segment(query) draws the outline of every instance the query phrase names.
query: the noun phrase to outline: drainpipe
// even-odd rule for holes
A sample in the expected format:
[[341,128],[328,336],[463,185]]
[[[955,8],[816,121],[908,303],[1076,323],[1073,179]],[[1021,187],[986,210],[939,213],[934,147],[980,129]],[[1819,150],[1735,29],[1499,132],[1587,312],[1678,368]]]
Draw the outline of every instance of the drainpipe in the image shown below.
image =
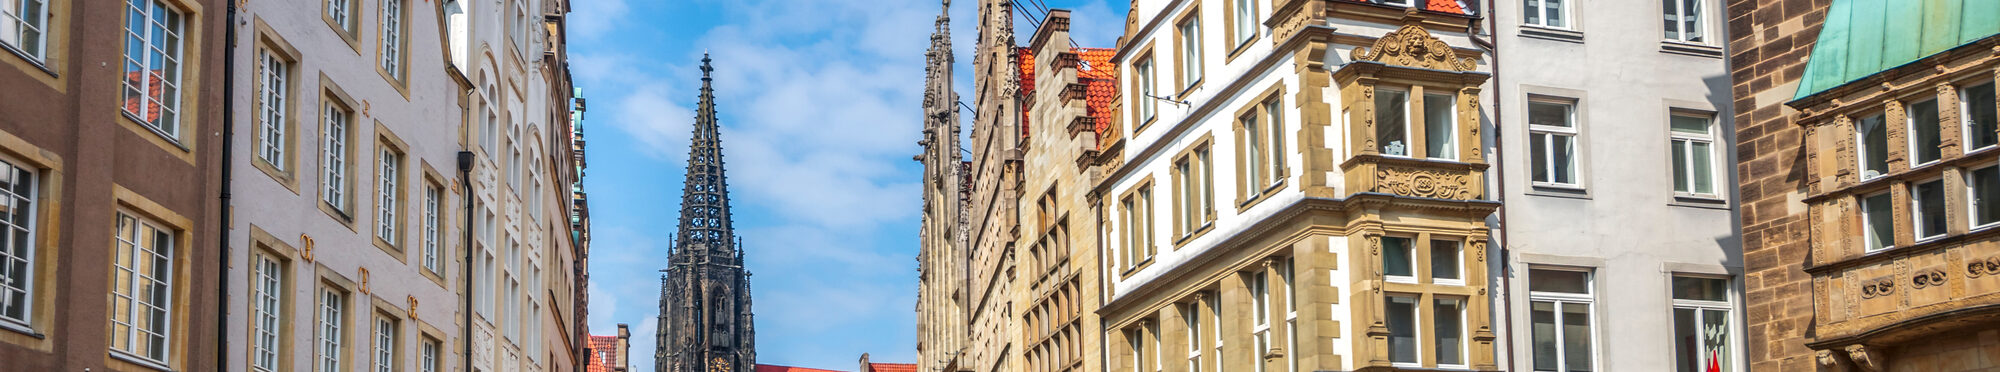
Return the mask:
[[[1494,167],[1498,181],[1496,188],[1497,199],[1505,198],[1507,181],[1501,129],[1505,120],[1504,109],[1506,96],[1502,93],[1505,86],[1502,82],[1501,60],[1499,53],[1497,31],[1497,17],[1492,13],[1497,6],[1491,0],[1483,15],[1490,40],[1478,38],[1477,33],[1468,32],[1473,42],[1487,51],[1492,58],[1491,89],[1494,96],[1493,103],[1493,152],[1491,164],[1499,164]],[[1498,234],[1497,238],[1498,244],[1501,286],[1502,292],[1506,294],[1497,305],[1500,309],[1501,321],[1504,325],[1500,338],[1505,347],[1506,364],[1500,367],[1505,371],[1514,371],[1516,363],[1513,337],[1514,325],[1512,321],[1511,306],[1512,297],[1510,251],[1508,247],[1507,205],[1503,202],[1497,212]]]
[[228,314],[230,287],[230,263],[231,257],[230,232],[232,224],[231,209],[232,146],[234,131],[234,77],[236,72],[234,55],[237,37],[237,1],[225,1],[227,5],[225,15],[225,43],[223,62],[223,80],[221,162],[221,181],[218,208],[221,231],[219,263],[218,269],[222,272],[217,290],[218,296],[216,351],[216,371],[223,372],[227,370],[228,336]]
[[464,249],[464,265],[462,271],[464,278],[463,290],[465,293],[464,320],[462,328],[463,334],[463,354],[464,364],[460,371],[470,371],[474,355],[471,353],[474,303],[474,288],[471,272],[474,267],[473,239],[472,232],[474,225],[473,195],[469,176],[474,160],[474,153],[470,151],[459,151],[456,160],[463,190],[464,220],[462,231],[462,245]]

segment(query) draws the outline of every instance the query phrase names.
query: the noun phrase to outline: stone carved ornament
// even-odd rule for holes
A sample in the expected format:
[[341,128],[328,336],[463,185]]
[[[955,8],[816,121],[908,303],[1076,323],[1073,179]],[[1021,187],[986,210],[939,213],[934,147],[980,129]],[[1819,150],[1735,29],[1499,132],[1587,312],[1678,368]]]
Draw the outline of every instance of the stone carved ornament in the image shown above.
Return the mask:
[[1404,196],[1459,200],[1470,199],[1473,194],[1473,187],[1467,174],[1429,169],[1417,169],[1394,167],[1382,167],[1377,172],[1377,190]]
[[1890,278],[1881,278],[1861,284],[1861,292],[1863,300],[1878,297],[1885,297],[1894,294],[1895,282]]
[[1422,27],[1413,23],[1405,26],[1376,40],[1373,46],[1355,48],[1350,53],[1351,60],[1360,61],[1373,61],[1411,67],[1450,71],[1472,71],[1476,66],[1473,59],[1456,57],[1454,50],[1446,43],[1432,36]]
[[1981,259],[1973,258],[1967,259],[1966,270],[1966,276],[1969,278],[1977,278],[1983,276],[2000,276],[2000,257],[1990,257],[1992,258]]
[[1948,278],[1945,271],[1934,269],[1919,272],[1912,276],[1912,286],[1915,290],[1933,286],[1943,286]]

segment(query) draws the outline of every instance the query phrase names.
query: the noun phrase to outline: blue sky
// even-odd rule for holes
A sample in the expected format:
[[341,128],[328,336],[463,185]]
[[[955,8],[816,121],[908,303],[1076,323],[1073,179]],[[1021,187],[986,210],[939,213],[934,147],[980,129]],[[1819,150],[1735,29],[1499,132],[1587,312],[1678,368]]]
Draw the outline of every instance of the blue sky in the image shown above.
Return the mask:
[[[590,333],[612,335],[618,322],[632,325],[634,370],[651,371],[661,267],[676,220],[703,50],[714,54],[717,103],[738,235],[744,238],[752,281],[760,363],[853,371],[862,352],[881,362],[914,362],[917,233],[921,200],[920,165],[910,160],[918,151],[925,47],[940,4],[935,0],[578,0],[571,21],[572,71],[590,105],[585,124],[590,167],[585,181],[593,212]],[[1082,46],[1110,46],[1122,30],[1126,3],[1118,0],[1026,0],[1074,10],[1073,32]],[[974,0],[957,0],[952,9],[961,95],[970,101],[970,49],[975,45]]]

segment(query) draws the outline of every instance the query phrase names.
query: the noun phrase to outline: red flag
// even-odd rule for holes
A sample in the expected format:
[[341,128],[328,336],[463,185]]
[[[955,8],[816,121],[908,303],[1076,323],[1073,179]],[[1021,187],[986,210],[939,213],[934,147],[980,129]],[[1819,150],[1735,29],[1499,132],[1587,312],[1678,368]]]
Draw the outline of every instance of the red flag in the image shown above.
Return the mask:
[[1710,361],[1709,365],[1706,370],[1706,372],[1721,372],[1721,367],[1719,363],[1719,352],[1717,351],[1711,350]]

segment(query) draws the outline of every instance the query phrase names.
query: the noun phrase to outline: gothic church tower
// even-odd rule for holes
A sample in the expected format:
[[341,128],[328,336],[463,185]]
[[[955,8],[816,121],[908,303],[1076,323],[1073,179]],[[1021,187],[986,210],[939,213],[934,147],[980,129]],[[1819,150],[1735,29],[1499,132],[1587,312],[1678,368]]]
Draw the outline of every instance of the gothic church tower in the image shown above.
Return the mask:
[[656,364],[657,372],[749,372],[755,369],[754,329],[748,273],[744,268],[741,244],[734,235],[711,82],[711,60],[704,54],[702,84],[689,154],[679,223],[662,286]]

